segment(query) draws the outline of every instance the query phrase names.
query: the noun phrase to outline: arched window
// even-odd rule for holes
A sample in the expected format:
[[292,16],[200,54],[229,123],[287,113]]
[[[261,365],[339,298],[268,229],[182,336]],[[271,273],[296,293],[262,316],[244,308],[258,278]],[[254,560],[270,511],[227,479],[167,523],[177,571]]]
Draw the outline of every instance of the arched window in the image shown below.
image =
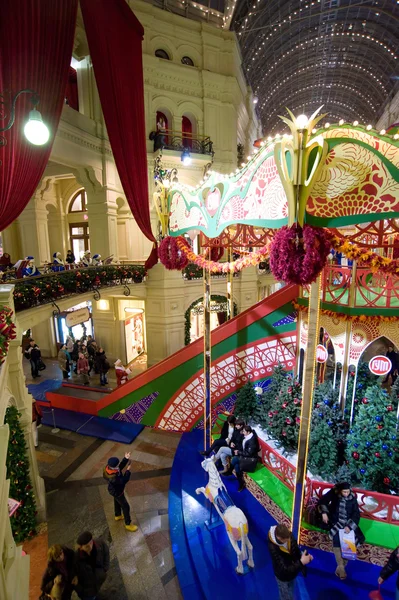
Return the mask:
[[170,60],[170,58],[168,54],[165,50],[161,49],[157,49],[155,52],[155,56],[162,59],[166,60]]
[[[77,216],[74,218],[70,218],[69,226],[70,230],[70,246],[75,256],[76,260],[80,260],[86,251],[90,250],[89,225],[87,211],[87,202],[85,190],[80,190],[72,199],[69,209],[69,214]],[[75,220],[79,222],[71,222]]]
[[69,68],[69,72],[66,90],[65,91],[65,103],[69,105],[73,110],[79,111],[78,89],[77,78],[77,72],[71,65]]
[[185,56],[181,59],[181,63],[185,65],[192,66],[194,66],[194,62],[193,61],[190,57],[186,56]]
[[74,197],[71,202],[69,210],[70,213],[75,212],[83,212],[87,210],[86,195],[85,191],[81,189]]
[[192,149],[192,142],[193,128],[191,120],[188,117],[184,116],[182,118],[182,142],[184,147],[187,148]]

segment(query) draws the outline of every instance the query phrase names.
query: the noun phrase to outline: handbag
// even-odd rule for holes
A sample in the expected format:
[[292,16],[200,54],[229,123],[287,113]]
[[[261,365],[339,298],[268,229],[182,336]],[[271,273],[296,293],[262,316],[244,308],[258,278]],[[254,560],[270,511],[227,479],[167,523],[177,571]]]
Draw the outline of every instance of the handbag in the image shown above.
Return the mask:
[[369,596],[370,600],[384,600],[382,594],[380,590],[380,585],[378,589],[378,590],[371,591],[369,594]]
[[38,362],[38,370],[41,371],[45,370],[46,368],[46,366],[41,358],[40,358]]
[[357,555],[356,548],[355,535],[353,529],[347,534],[344,529],[339,529],[339,536],[341,548],[341,552],[342,556],[345,560],[356,560]]
[[255,471],[257,466],[258,461],[258,457],[242,457],[239,462],[240,470],[244,472],[248,472],[251,473]]

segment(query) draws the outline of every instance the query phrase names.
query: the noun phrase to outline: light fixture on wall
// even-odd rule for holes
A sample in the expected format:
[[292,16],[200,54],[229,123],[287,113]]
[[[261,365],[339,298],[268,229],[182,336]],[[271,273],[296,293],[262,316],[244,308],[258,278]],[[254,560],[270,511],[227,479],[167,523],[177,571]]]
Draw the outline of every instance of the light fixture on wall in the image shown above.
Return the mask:
[[181,160],[184,166],[188,166],[190,165],[192,161],[190,153],[188,148],[184,148],[181,156]]
[[[26,93],[31,95],[31,100],[33,107],[29,114],[29,118],[24,127],[24,134],[28,141],[34,145],[43,145],[47,143],[50,137],[50,133],[48,128],[43,121],[41,114],[36,107],[39,103],[40,99],[38,94],[34,90],[28,89],[23,89],[18,92],[10,102],[6,102],[4,94],[0,94],[0,104],[5,108],[8,104],[10,105],[9,120],[6,126],[0,129],[0,132],[9,131],[15,122],[15,114],[16,102],[20,95]],[[6,141],[4,137],[2,140],[2,145],[5,145]]]

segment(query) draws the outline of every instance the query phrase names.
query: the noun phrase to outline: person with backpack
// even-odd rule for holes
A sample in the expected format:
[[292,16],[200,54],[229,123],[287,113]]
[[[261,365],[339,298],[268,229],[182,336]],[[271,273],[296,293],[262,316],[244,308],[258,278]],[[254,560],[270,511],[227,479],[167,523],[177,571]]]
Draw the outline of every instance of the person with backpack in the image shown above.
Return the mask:
[[[103,471],[103,476],[106,481],[108,481],[108,492],[114,499],[114,508],[115,520],[118,521],[124,519],[125,521],[125,529],[132,532],[137,531],[138,527],[131,524],[130,507],[124,493],[125,487],[130,478],[130,452],[127,452],[121,462],[118,457],[111,457]],[[124,473],[123,472],[126,466],[126,469]]]
[[31,369],[31,374],[33,379],[40,377],[39,369],[41,360],[41,352],[39,347],[32,338],[29,344],[28,348],[25,352],[25,357],[30,361]]
[[95,356],[95,365],[100,375],[100,385],[103,386],[108,385],[107,374],[110,368],[110,365],[107,359],[105,352],[101,346]]

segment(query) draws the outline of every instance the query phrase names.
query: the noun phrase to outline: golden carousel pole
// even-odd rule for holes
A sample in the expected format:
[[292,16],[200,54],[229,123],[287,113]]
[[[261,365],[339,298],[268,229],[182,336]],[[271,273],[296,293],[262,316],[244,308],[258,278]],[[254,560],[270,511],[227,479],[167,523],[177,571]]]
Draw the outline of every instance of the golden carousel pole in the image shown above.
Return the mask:
[[[316,360],[316,348],[319,337],[319,319],[321,280],[322,276],[320,273],[315,282],[311,284],[309,297],[308,324],[308,335],[303,372],[302,399],[298,445],[298,454],[292,514],[292,534],[300,541],[301,524],[306,482],[307,466],[307,457],[310,433],[311,416]],[[320,109],[308,119],[304,114],[296,117],[288,110],[292,120],[281,117],[292,130],[292,140],[293,176],[289,178],[287,174],[288,170],[282,172],[283,180],[290,180],[291,184],[288,188],[289,224],[293,226],[295,222],[302,227],[304,222],[306,202],[306,193],[308,165],[308,161],[311,149],[308,145],[309,133],[317,122],[326,115],[317,115]]]
[[204,398],[203,402],[204,420],[204,451],[208,450],[210,446],[212,421],[211,416],[211,378],[210,374],[211,366],[211,332],[210,323],[211,283],[210,270],[206,266],[203,268],[204,296],[203,302],[204,310],[203,316],[204,344]]

